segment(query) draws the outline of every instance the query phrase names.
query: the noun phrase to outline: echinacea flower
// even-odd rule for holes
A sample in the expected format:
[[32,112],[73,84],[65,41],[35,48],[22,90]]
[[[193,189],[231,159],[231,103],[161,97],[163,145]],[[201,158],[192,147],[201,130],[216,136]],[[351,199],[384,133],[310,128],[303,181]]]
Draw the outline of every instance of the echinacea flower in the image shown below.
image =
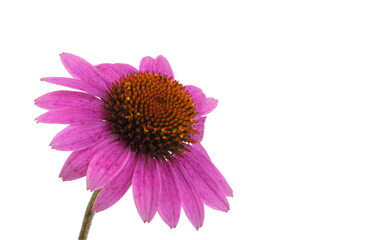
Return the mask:
[[43,81],[75,89],[81,91],[57,91],[48,93],[35,100],[36,105],[49,111],[36,118],[38,122],[46,123],[69,124],[66,128],[58,133],[50,144],[52,148],[63,151],[73,151],[66,161],[59,176],[65,181],[73,180],[86,176],[87,189],[98,193],[92,208],[93,212],[99,212],[108,208],[117,202],[128,190],[132,184],[134,201],[139,214],[144,222],[150,222],[157,212],[168,226],[172,228],[177,225],[182,207],[187,217],[197,230],[204,224],[204,204],[216,210],[229,211],[229,204],[226,197],[232,195],[232,190],[223,176],[213,164],[201,143],[204,131],[205,115],[214,110],[217,105],[217,99],[207,98],[200,88],[189,85],[183,86],[174,79],[173,72],[167,60],[162,55],[156,58],[144,57],[141,61],[138,69],[126,64],[101,64],[94,66],[78,56],[67,53],[60,54],[62,63],[73,78],[55,77],[42,78]]

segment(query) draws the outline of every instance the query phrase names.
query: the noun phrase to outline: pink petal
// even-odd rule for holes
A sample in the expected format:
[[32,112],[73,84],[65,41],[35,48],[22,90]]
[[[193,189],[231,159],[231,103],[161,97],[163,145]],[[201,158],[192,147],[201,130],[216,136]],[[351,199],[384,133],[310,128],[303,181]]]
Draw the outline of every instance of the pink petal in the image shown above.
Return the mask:
[[64,66],[67,70],[73,77],[84,81],[102,90],[106,90],[106,84],[110,84],[110,80],[106,76],[101,74],[96,68],[84,59],[72,54],[68,53],[63,53],[59,55]]
[[187,172],[179,162],[170,163],[174,172],[176,179],[177,186],[180,193],[181,200],[182,206],[184,210],[186,215],[190,221],[197,230],[203,225],[204,217],[204,208],[202,200],[199,195],[190,177]]
[[195,119],[199,122],[194,125],[194,130],[198,131],[198,134],[193,134],[189,137],[193,138],[191,139],[197,142],[201,142],[203,138],[204,132],[204,123],[205,125],[206,116],[204,117],[200,117],[197,119]]
[[136,155],[133,151],[129,156],[129,157],[125,165],[121,171],[111,180],[103,187],[96,199],[92,209],[95,212],[99,212],[104,210],[110,207],[120,200],[130,187],[132,183],[132,179],[134,168],[137,162]]
[[205,204],[214,209],[227,212],[229,209],[229,204],[224,193],[217,182],[213,178],[209,173],[205,171],[201,165],[198,160],[198,156],[191,153],[184,153],[182,158],[176,158],[176,160],[181,162],[184,167],[197,188],[200,196],[203,200]]
[[121,77],[130,75],[138,72],[138,70],[132,66],[127,64],[119,64],[121,63],[111,64],[106,63],[104,64],[100,64],[95,66],[101,74],[105,75],[107,77],[113,82],[118,81]]
[[160,205],[158,210],[159,214],[166,224],[171,228],[175,228],[179,220],[181,209],[181,201],[180,197],[179,192],[176,186],[175,178],[172,171],[170,165],[165,161],[161,161],[163,162],[159,162],[159,167],[161,178],[161,198]]
[[115,135],[109,135],[103,139],[96,145],[86,149],[78,151],[74,151],[68,158],[65,163],[61,171],[60,176],[65,181],[69,181],[77,179],[86,176],[88,166],[92,158],[96,153],[100,151],[102,147],[110,143],[116,139]]
[[123,141],[116,141],[105,147],[93,157],[89,165],[87,172],[87,188],[93,191],[97,190],[101,188],[109,181],[117,175],[122,169],[126,163],[129,158],[131,153],[130,150]]
[[94,86],[92,86],[88,83],[77,79],[60,77],[46,77],[48,78],[43,78],[40,80],[55,84],[75,89],[83,91],[91,94],[95,96],[101,97],[101,98],[106,96],[105,91],[105,90],[97,88]]
[[137,163],[134,171],[133,180],[133,194],[136,207],[140,216],[144,222],[149,222],[152,220],[158,209],[160,198],[160,193],[161,189],[159,169],[155,159],[141,155]]
[[217,106],[218,100],[217,100],[213,98],[206,98],[206,96],[202,91],[200,88],[190,85],[186,85],[185,88],[191,96],[194,102],[197,114],[195,115],[198,116],[202,116],[207,114],[213,111]]
[[192,145],[191,151],[193,155],[195,155],[197,160],[202,167],[203,167],[205,171],[209,173],[213,178],[220,186],[226,196],[228,196],[232,197],[233,195],[233,191],[224,177],[215,166],[211,161],[211,160],[206,151],[200,143],[197,143]]
[[92,123],[79,125],[70,125],[60,132],[55,136],[50,144],[54,149],[65,151],[75,151],[84,149],[89,147],[97,143],[101,139],[110,133],[110,127],[109,123],[105,122],[96,122]]
[[67,91],[54,91],[56,92],[51,92],[41,96],[35,100],[35,104],[39,107],[50,110],[67,107],[86,108],[90,108],[94,109],[101,108],[102,101],[95,97],[89,94],[81,92]]
[[174,75],[170,65],[167,59],[160,55],[155,59],[153,58],[148,56],[143,58],[140,63],[139,70],[139,71],[144,72],[148,72],[153,73],[151,72],[158,73],[162,73],[160,74],[165,75],[169,78],[170,78],[174,79]]
[[63,108],[59,109],[51,110],[39,116],[35,120],[38,122],[46,123],[69,124],[82,124],[94,122],[98,122],[102,121],[106,114],[103,108],[98,110],[91,109],[75,108]]

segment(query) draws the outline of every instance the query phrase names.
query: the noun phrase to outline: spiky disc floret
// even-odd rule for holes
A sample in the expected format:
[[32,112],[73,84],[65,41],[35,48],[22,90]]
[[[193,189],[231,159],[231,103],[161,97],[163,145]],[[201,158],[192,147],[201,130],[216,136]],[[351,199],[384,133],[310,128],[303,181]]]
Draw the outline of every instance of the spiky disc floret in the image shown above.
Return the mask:
[[127,141],[131,149],[158,158],[170,159],[173,154],[178,154],[187,149],[187,144],[196,142],[189,135],[199,133],[192,128],[197,122],[194,118],[196,114],[195,107],[192,98],[182,85],[176,81],[159,74],[144,72],[140,72],[132,75],[123,77],[112,85],[107,91],[107,98],[103,100],[105,109],[108,116],[104,119],[111,123],[112,133],[119,135],[121,140]]

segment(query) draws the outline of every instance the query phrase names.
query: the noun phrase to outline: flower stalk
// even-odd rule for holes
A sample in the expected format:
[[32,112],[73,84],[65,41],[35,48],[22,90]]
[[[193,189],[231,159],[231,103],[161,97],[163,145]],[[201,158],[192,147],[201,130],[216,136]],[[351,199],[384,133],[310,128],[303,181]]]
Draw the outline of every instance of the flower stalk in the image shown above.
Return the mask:
[[90,200],[87,207],[84,217],[81,229],[78,240],[86,240],[88,236],[89,231],[92,221],[93,218],[95,214],[96,213],[92,211],[92,208],[99,192],[101,191],[100,190],[94,191]]

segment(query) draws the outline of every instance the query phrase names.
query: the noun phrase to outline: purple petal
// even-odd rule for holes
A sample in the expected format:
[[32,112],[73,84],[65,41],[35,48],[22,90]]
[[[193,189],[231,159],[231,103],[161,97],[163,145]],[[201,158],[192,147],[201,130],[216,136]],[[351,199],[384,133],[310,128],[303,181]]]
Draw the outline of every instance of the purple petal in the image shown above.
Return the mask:
[[131,153],[130,150],[123,141],[116,141],[105,147],[93,157],[89,165],[87,172],[87,189],[94,191],[99,189],[103,187],[106,183],[116,176],[123,168],[129,158]]
[[220,186],[208,172],[204,170],[204,169],[198,160],[199,156],[190,152],[183,154],[183,158],[176,158],[176,160],[181,162],[184,167],[197,188],[200,196],[203,200],[205,204],[214,209],[227,212],[229,209],[229,204],[224,193],[220,187]]
[[95,66],[101,74],[105,75],[107,77],[113,82],[118,81],[121,77],[130,75],[138,72],[138,70],[132,66],[127,64],[122,64],[118,63],[114,64],[110,64],[104,63],[106,64],[100,64]]
[[68,158],[65,163],[61,171],[60,176],[65,181],[69,181],[77,179],[86,176],[88,166],[92,158],[96,153],[100,151],[102,147],[103,147],[117,139],[114,135],[110,135],[102,139],[101,142],[96,145],[86,149],[78,151],[73,152]]
[[60,108],[68,107],[83,108],[90,108],[94,109],[101,108],[102,101],[95,97],[89,94],[81,92],[67,91],[54,91],[56,92],[51,92],[41,96],[35,100],[35,104],[39,107],[49,110]]
[[211,160],[206,151],[200,143],[197,143],[192,145],[191,151],[193,155],[195,155],[197,160],[202,167],[203,167],[205,171],[209,173],[212,178],[218,183],[225,194],[227,196],[233,197],[233,191],[224,177],[215,166],[211,161]]
[[105,122],[94,122],[94,123],[78,125],[71,125],[67,127],[55,136],[50,144],[54,149],[65,151],[75,151],[84,149],[89,147],[97,143],[101,139],[110,133],[110,127],[109,123]]
[[158,209],[160,199],[160,193],[161,189],[159,169],[156,160],[142,155],[140,157],[137,163],[134,171],[133,180],[133,194],[136,207],[140,216],[144,222],[149,222],[152,220]]
[[204,123],[205,125],[206,116],[204,117],[200,117],[197,119],[195,120],[199,121],[194,125],[194,130],[198,131],[198,134],[193,134],[189,137],[193,138],[191,139],[197,142],[201,142],[203,138],[204,132]]
[[155,59],[153,58],[148,56],[143,58],[140,63],[139,70],[139,71],[152,73],[152,72],[156,73],[160,73],[167,76],[167,78],[171,78],[174,79],[174,75],[170,65],[167,59],[160,55]]
[[131,153],[127,162],[121,171],[109,182],[104,186],[97,197],[92,209],[95,212],[99,212],[104,210],[110,207],[120,200],[130,187],[132,183],[132,178],[134,169],[136,162],[136,153]]
[[94,122],[98,122],[102,121],[106,114],[103,108],[98,110],[91,109],[75,108],[63,108],[59,109],[51,110],[39,116],[35,120],[38,122],[46,123],[67,124],[82,124]]
[[197,230],[203,225],[204,217],[204,208],[202,200],[199,195],[190,177],[186,171],[183,167],[178,161],[174,163],[170,163],[174,172],[176,179],[177,186],[180,193],[181,200],[182,206],[186,215],[190,221]]
[[186,84],[185,89],[191,96],[195,105],[196,111],[197,112],[196,116],[202,116],[207,114],[213,111],[217,106],[218,100],[217,100],[213,98],[206,98],[206,96],[202,91],[200,88],[191,85],[187,85]]
[[179,220],[181,209],[181,201],[180,197],[179,192],[176,186],[175,178],[172,171],[170,165],[165,161],[161,161],[163,162],[159,162],[159,167],[161,178],[161,198],[160,205],[158,210],[159,214],[166,224],[171,228],[175,228]]
[[106,90],[106,84],[110,84],[110,80],[106,76],[101,74],[96,68],[84,59],[72,54],[68,53],[63,53],[59,55],[64,66],[67,70],[73,77],[84,81],[90,84],[90,85],[95,86],[102,90]]
[[55,84],[75,89],[83,91],[91,94],[95,96],[101,97],[101,98],[106,96],[105,91],[105,90],[97,88],[93,86],[92,86],[88,83],[77,79],[60,77],[46,77],[48,78],[43,78],[40,80]]

